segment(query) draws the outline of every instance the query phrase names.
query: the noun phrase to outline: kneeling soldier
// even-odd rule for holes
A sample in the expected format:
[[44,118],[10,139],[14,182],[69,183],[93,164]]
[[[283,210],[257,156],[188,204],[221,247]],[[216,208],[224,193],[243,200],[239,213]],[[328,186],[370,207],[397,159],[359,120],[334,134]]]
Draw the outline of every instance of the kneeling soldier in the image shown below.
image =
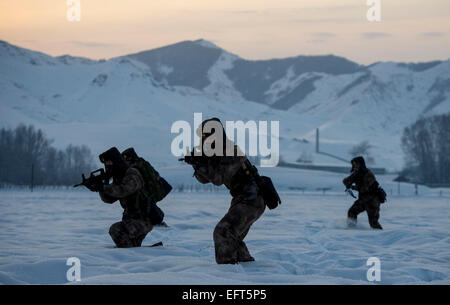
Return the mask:
[[148,233],[152,230],[153,226],[148,216],[148,192],[145,188],[145,184],[141,173],[136,169],[126,164],[117,148],[113,147],[99,156],[101,162],[105,165],[106,173],[108,176],[113,178],[113,184],[100,185],[98,190],[101,198],[105,203],[111,204],[119,200],[121,205],[124,210],[122,218],[122,221],[113,224],[109,229],[109,233],[118,248],[140,247],[142,242]]

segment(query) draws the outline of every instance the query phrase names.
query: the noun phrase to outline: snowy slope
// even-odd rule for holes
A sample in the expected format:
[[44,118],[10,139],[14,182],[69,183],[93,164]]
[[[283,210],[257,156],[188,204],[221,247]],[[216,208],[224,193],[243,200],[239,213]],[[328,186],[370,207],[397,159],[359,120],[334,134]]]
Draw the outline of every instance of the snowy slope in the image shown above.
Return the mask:
[[170,134],[171,124],[177,120],[186,120],[193,124],[193,112],[202,112],[205,117],[217,116],[225,120],[276,120],[280,122],[280,153],[283,160],[293,162],[303,153],[311,154],[315,163],[342,164],[341,161],[314,153],[315,128],[320,127],[323,151],[349,159],[348,149],[365,139],[370,141],[377,166],[383,166],[391,170],[399,170],[403,164],[403,156],[400,146],[401,130],[420,116],[450,111],[449,89],[450,61],[422,64],[380,63],[365,67],[336,56],[302,56],[285,59],[264,61],[247,61],[204,40],[180,42],[181,43],[108,60],[96,61],[68,56],[53,57],[0,42],[0,112],[1,126],[13,127],[21,122],[35,124],[56,140],[54,144],[61,147],[70,144],[88,144],[96,154],[113,145],[123,148],[134,145],[141,154],[160,165],[171,165],[175,159],[170,153],[170,144],[175,135]]
[[[122,210],[118,204],[110,205],[101,203],[97,195],[86,190],[34,191],[1,191],[0,199],[0,284],[66,284],[67,258],[78,257],[81,262],[81,284],[368,284],[366,263],[369,257],[378,257],[381,262],[381,284],[450,284],[449,193],[446,189],[439,197],[439,191],[420,187],[418,196],[414,195],[414,187],[402,184],[400,196],[390,178],[382,177],[380,182],[388,191],[388,202],[382,206],[380,223],[385,227],[383,231],[370,230],[365,213],[360,215],[357,227],[349,229],[345,224],[346,213],[352,202],[351,198],[344,195],[340,183],[342,175],[307,171],[276,169],[265,170],[277,182],[283,202],[276,210],[268,211],[255,223],[245,241],[257,262],[234,265],[215,265],[212,235],[214,227],[229,207],[230,195],[222,189],[215,189],[211,192],[174,192],[161,202],[169,228],[155,228],[143,242],[144,247],[163,240],[164,247],[121,249],[115,248],[108,234],[109,226],[120,219]],[[163,174],[174,186],[191,176],[192,169],[162,170]],[[305,193],[287,190],[295,184],[307,186]],[[330,185],[333,189],[324,195],[315,188]]]

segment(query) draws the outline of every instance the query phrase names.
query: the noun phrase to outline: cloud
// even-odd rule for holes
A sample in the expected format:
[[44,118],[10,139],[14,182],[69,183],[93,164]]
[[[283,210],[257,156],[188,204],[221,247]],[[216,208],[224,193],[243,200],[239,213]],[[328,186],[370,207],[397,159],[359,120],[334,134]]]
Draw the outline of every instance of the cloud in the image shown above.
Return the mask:
[[443,32],[423,32],[425,33],[421,33],[421,36],[429,38],[437,38],[445,36],[445,33]]
[[337,24],[346,23],[356,23],[364,21],[366,19],[361,18],[343,17],[335,17],[331,18],[323,17],[318,17],[316,18],[306,18],[288,19],[287,22],[294,23],[301,23],[299,24],[308,23],[339,23]]
[[260,13],[260,11],[254,10],[240,10],[236,11],[232,11],[229,13],[238,14],[256,14]]
[[309,34],[312,36],[312,39],[307,40],[306,43],[317,44],[325,43],[326,42],[330,39],[337,37],[338,36],[334,33],[328,32],[314,32]]
[[337,37],[338,36],[334,33],[328,32],[313,32],[315,33],[311,33],[311,35],[317,38],[320,38],[325,39]]
[[327,40],[319,39],[314,39],[310,40],[307,40],[306,43],[317,44],[325,43],[326,41]]
[[76,41],[67,41],[67,43],[83,47],[98,48],[103,48],[108,47],[117,46],[117,44],[109,43],[94,42]]
[[361,33],[361,36],[366,39],[374,39],[385,38],[391,36],[390,34],[383,32],[363,32],[365,33]]

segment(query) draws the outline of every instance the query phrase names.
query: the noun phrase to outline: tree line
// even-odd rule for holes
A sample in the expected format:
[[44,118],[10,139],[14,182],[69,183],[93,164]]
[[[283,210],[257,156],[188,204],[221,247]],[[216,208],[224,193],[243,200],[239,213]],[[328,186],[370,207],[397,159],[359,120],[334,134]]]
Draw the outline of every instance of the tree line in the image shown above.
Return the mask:
[[401,175],[411,182],[433,185],[450,185],[450,113],[447,114],[421,118],[413,124],[404,129],[402,140],[402,147],[406,157],[406,168]]
[[1,128],[0,133],[0,184],[29,185],[32,183],[35,185],[71,185],[76,183],[81,180],[81,173],[89,173],[95,166],[94,159],[90,149],[86,146],[69,145],[64,149],[58,149],[52,146],[53,141],[46,136],[42,130],[38,129],[31,125],[27,126],[22,124],[14,129]]

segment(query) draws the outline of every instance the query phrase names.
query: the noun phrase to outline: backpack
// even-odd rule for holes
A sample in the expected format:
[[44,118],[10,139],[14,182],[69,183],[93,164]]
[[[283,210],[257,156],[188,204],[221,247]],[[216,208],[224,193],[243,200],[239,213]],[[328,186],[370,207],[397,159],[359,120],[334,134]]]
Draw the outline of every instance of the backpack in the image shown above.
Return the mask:
[[135,164],[131,165],[138,170],[142,177],[144,181],[144,187],[142,192],[145,198],[142,202],[143,202],[143,206],[141,207],[145,214],[153,224],[160,224],[164,219],[164,212],[155,204],[165,198],[172,189],[172,187],[164,178],[160,177],[159,173],[152,167],[150,163],[142,158],[140,158]]
[[154,169],[150,163],[142,158],[140,158],[135,164],[131,165],[138,170],[142,176],[144,181],[144,188],[147,193],[146,195],[150,197],[155,203],[160,201],[167,196],[167,195],[172,189],[172,187],[164,178],[160,177],[159,173]]

